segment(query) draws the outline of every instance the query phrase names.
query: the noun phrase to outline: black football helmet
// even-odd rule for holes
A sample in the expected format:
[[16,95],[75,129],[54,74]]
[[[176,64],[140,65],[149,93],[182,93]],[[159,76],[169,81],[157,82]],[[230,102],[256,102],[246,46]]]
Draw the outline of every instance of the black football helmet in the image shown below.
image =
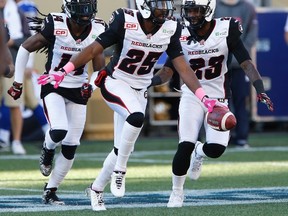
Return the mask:
[[212,19],[215,11],[216,5],[216,0],[183,0],[182,4],[181,5],[181,17],[185,20],[186,20],[190,23],[190,27],[194,30],[196,30],[202,28],[203,24],[206,22],[210,22]]
[[[160,25],[164,23],[166,21],[167,17],[171,17],[173,16],[174,6],[174,1],[172,0],[136,0],[136,4],[137,8],[140,12],[144,19],[152,19],[152,21],[156,24]],[[155,13],[157,13],[161,12],[161,18]],[[155,11],[158,10],[159,12]]]
[[83,26],[90,24],[92,19],[94,19],[97,12],[97,0],[63,0],[63,9],[67,16],[78,24]]

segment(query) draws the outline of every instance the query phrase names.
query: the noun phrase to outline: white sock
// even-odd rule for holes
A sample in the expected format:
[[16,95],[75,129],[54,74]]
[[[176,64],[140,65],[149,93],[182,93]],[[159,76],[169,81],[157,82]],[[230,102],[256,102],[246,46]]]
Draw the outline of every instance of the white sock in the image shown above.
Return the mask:
[[54,188],[54,187],[58,188],[58,187],[64,179],[67,174],[71,168],[73,164],[75,158],[74,158],[71,160],[66,159],[60,151],[55,161],[55,165],[50,178],[48,182],[47,188]]
[[100,172],[94,181],[92,185],[92,189],[96,191],[104,191],[104,190],[106,186],[109,182],[111,178],[111,176],[114,170],[115,165],[117,158],[116,154],[114,152],[114,148],[108,155],[105,160],[103,164],[103,166]]
[[142,128],[135,127],[131,125],[127,122],[125,122],[123,126],[121,138],[119,147],[117,160],[114,171],[115,170],[120,171],[126,171],[127,163],[130,155],[134,149],[134,145],[140,133],[141,129]]
[[198,145],[197,148],[196,150],[195,148],[196,153],[201,156],[204,157],[206,157],[206,155],[203,151],[203,148],[204,144],[202,143]]
[[43,135],[44,133],[46,136],[46,132],[49,131],[50,126],[48,125],[50,124],[46,124],[42,126]]
[[5,142],[6,143],[10,143],[10,131],[9,130],[1,129],[0,130],[0,136],[1,140]]
[[172,185],[172,190],[183,190],[186,177],[186,175],[180,176],[178,176],[174,174],[172,174],[172,181],[173,187]]

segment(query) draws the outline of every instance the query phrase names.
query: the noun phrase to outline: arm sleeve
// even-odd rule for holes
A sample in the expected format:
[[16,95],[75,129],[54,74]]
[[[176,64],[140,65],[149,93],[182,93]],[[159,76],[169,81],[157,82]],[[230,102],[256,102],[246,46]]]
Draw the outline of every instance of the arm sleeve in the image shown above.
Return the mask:
[[125,32],[124,25],[125,20],[124,16],[124,12],[123,9],[119,9],[113,12],[109,22],[109,26],[106,30],[106,31],[101,34],[97,37],[96,41],[101,44],[104,49],[111,46],[119,41],[123,42]]
[[231,51],[237,60],[239,64],[246,60],[250,60],[251,58],[240,37],[242,33],[242,26],[239,21],[238,21],[233,18],[231,18],[230,23],[229,34],[227,40],[228,47],[229,51]]
[[170,44],[169,44],[167,49],[166,52],[170,59],[173,59],[179,56],[183,55],[182,47],[179,39],[181,35],[182,28],[179,22],[177,22],[177,28],[174,34],[171,38]]
[[19,83],[23,83],[24,72],[29,58],[29,51],[28,51],[22,46],[21,45],[18,51],[15,63],[15,77],[14,81],[18,82]]

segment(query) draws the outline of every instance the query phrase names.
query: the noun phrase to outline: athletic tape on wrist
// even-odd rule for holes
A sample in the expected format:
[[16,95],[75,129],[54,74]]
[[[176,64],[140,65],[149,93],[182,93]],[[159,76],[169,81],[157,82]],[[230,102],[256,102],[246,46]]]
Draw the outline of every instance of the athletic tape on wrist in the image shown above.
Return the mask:
[[73,71],[75,68],[74,64],[72,62],[68,62],[63,68],[67,74]]
[[195,92],[196,97],[198,97],[202,102],[202,100],[206,95],[203,88],[202,87],[198,88]]

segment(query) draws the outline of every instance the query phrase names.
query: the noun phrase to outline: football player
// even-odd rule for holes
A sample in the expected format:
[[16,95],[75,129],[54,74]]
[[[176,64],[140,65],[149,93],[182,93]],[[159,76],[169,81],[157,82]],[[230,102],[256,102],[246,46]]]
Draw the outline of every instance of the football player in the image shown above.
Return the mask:
[[[41,96],[43,103],[45,114],[50,125],[50,130],[47,131],[40,158],[40,171],[44,176],[48,176],[52,173],[48,183],[44,185],[43,204],[62,205],[65,203],[59,199],[56,194],[57,189],[71,168],[74,161],[75,152],[80,143],[80,139],[83,132],[86,116],[86,105],[88,100],[92,93],[92,87],[88,82],[88,66],[86,62],[74,68],[65,78],[56,90],[51,83],[41,87]],[[49,74],[52,71],[56,71],[67,63],[74,56],[94,41],[99,34],[105,31],[107,26],[102,19],[95,18],[97,10],[97,0],[63,0],[62,13],[51,13],[43,19],[34,18],[35,25],[33,29],[38,31],[38,33],[30,37],[23,43],[18,52],[15,68],[15,80],[10,90],[10,95],[16,99],[21,96],[24,70],[30,53],[38,50],[47,51],[48,56],[45,66],[46,70],[45,74]],[[92,58],[93,69],[96,71],[101,69],[105,63],[103,53],[99,53]],[[61,145],[61,151],[56,159],[53,171],[52,166],[55,150],[58,145]]]
[[[258,100],[266,104],[269,110],[273,111],[273,105],[270,99],[265,92],[260,74],[253,64],[249,55],[240,38],[242,31],[241,24],[236,20],[230,17],[226,17],[213,19],[213,15],[216,7],[216,0],[183,0],[181,7],[182,27],[182,31],[180,39],[184,54],[186,60],[194,71],[205,91],[210,97],[217,100],[223,106],[228,106],[228,98],[230,97],[229,80],[227,74],[227,65],[229,61],[229,56],[233,54],[253,84],[257,92]],[[191,179],[195,180],[199,178],[204,157],[215,158],[219,158],[224,152],[228,144],[230,133],[229,131],[218,131],[208,127],[205,118],[207,110],[195,95],[188,88],[185,84],[181,86],[182,93],[179,108],[179,124],[178,122],[179,143],[178,148],[174,156],[172,166],[172,190],[167,207],[182,207],[184,199],[183,189],[188,169],[188,174]],[[174,67],[170,59],[168,59],[163,69],[158,72],[160,74],[171,75],[177,68]],[[204,125],[206,136],[206,142],[204,143],[197,141],[202,124]],[[167,79],[167,75],[166,80],[162,77],[164,83]]]
[[101,87],[101,92],[105,101],[114,111],[114,148],[104,161],[103,168],[98,176],[91,186],[90,191],[92,209],[96,211],[100,210],[104,210],[102,197],[104,188],[112,176],[110,188],[113,195],[117,197],[123,197],[125,192],[125,177],[128,160],[143,125],[145,112],[147,101],[147,88],[160,82],[156,79],[150,80],[153,77],[154,65],[165,50],[173,64],[188,87],[190,92],[194,92],[197,97],[211,111],[217,100],[212,100],[207,97],[193,71],[185,60],[179,39],[181,31],[181,24],[171,19],[173,13],[174,7],[172,0],[136,0],[137,10],[129,9],[125,8],[116,10],[113,14],[109,22],[109,28],[96,39],[97,40],[87,47],[79,54],[71,59],[63,68],[48,75],[44,75],[40,77],[38,82],[43,85],[52,82],[56,88],[61,83],[63,78],[69,75],[74,69],[86,63],[92,58],[102,52],[105,48],[115,44],[116,46],[113,57],[104,70],[100,71],[96,80],[95,84]]

